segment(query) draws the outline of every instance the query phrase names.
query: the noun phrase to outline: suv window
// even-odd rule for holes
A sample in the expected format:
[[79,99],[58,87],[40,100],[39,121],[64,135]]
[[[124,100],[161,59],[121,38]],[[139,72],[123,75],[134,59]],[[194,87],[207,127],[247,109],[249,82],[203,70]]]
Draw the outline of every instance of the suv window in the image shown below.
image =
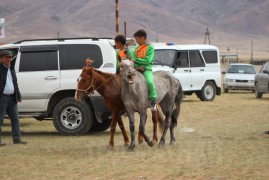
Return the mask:
[[41,71],[54,70],[58,70],[57,50],[57,47],[55,46],[45,46],[43,47],[37,47],[39,48],[33,47],[22,47],[20,51],[21,51],[21,57],[19,69],[20,72],[35,71]]
[[174,59],[176,51],[174,50],[155,50],[154,55],[154,65],[165,65],[172,66],[173,64]]
[[262,73],[263,73],[264,70],[268,70],[269,72],[269,62],[266,62],[261,68],[259,72]]
[[202,54],[206,63],[217,63],[218,61],[217,52],[215,51],[202,51]]
[[60,45],[60,69],[62,70],[75,69],[82,69],[85,65],[85,61],[88,57],[93,60],[94,60],[94,63],[92,65],[93,67],[98,68],[102,65],[103,61],[103,59],[100,47],[97,45],[82,44],[78,45]]
[[194,50],[196,51],[189,51],[190,65],[192,67],[205,67],[205,64],[202,59],[199,51],[197,50],[198,51]]
[[189,67],[188,52],[189,51],[180,51],[179,53],[178,51],[177,57],[175,62],[175,66],[178,67],[183,67],[181,68],[188,67]]

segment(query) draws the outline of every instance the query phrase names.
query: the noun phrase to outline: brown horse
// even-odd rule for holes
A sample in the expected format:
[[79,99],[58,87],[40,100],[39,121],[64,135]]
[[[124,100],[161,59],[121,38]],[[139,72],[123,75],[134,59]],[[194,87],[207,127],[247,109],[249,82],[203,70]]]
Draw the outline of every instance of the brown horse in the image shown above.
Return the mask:
[[[122,85],[121,77],[115,74],[108,73],[100,71],[92,67],[85,67],[82,71],[78,80],[77,90],[76,92],[75,99],[78,101],[82,101],[86,95],[93,93],[95,90],[104,97],[107,107],[109,108],[112,114],[112,119],[110,127],[110,139],[108,147],[113,149],[114,145],[114,136],[116,128],[116,124],[118,123],[123,135],[125,145],[128,145],[130,141],[125,129],[121,116],[125,111],[125,107],[121,99],[121,93]],[[152,112],[153,130],[153,140],[152,145],[158,141],[157,134],[157,123],[158,121],[160,130],[162,130],[164,126],[163,114],[159,111]],[[138,138],[140,143],[144,142],[143,141],[143,137],[140,133]]]

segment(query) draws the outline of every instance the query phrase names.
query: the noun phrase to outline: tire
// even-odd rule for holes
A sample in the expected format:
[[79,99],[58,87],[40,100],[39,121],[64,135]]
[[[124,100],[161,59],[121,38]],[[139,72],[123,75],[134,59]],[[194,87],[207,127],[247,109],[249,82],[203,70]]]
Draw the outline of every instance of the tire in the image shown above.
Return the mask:
[[256,84],[255,87],[255,96],[257,99],[261,99],[262,97],[262,93],[259,92]]
[[216,95],[216,87],[214,83],[210,81],[207,81],[204,85],[200,93],[199,97],[201,101],[213,101]]
[[228,93],[228,89],[225,88],[224,91],[224,93]]
[[102,123],[96,122],[94,123],[89,131],[89,133],[96,133],[105,131],[110,128],[111,120],[112,119],[106,119],[108,120],[103,120],[103,121]]
[[75,101],[74,97],[69,97],[62,99],[55,107],[53,111],[53,122],[54,126],[60,135],[80,135],[85,134],[91,129],[93,122],[93,114],[91,109],[88,104],[84,101],[81,103]]

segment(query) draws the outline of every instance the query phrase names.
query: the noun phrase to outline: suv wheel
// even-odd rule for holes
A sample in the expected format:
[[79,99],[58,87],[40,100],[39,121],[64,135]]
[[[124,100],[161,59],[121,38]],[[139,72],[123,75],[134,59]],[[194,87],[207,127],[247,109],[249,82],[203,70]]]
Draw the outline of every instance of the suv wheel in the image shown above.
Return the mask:
[[102,123],[97,122],[93,124],[91,129],[88,131],[91,133],[97,133],[105,131],[108,129],[109,129],[110,125],[112,120],[110,119],[106,119],[105,121],[104,119]]
[[259,92],[258,89],[257,85],[255,85],[255,97],[258,99],[262,98],[262,93]]
[[53,123],[56,129],[60,134],[65,135],[79,135],[84,134],[88,132],[92,126],[93,122],[93,115],[92,111],[87,103],[84,101],[81,103],[75,101],[74,97],[67,97],[60,101],[55,107],[53,111]]
[[210,81],[207,81],[204,85],[200,93],[199,97],[201,101],[213,101],[215,97],[216,93],[216,87],[214,83]]

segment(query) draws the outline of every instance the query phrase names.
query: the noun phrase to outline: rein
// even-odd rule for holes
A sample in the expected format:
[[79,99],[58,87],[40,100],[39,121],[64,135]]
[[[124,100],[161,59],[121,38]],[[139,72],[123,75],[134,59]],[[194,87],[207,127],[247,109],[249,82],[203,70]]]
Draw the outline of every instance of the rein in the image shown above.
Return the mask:
[[[95,91],[100,88],[111,80],[115,74],[112,74],[107,81],[102,84],[96,88],[95,89],[95,85],[93,79],[93,75],[92,78],[91,84],[87,89],[83,90],[81,89],[77,89],[75,90],[80,91],[85,92],[85,96],[87,93],[87,95],[91,94]],[[90,92],[87,91],[91,88],[92,88],[92,91]]]

